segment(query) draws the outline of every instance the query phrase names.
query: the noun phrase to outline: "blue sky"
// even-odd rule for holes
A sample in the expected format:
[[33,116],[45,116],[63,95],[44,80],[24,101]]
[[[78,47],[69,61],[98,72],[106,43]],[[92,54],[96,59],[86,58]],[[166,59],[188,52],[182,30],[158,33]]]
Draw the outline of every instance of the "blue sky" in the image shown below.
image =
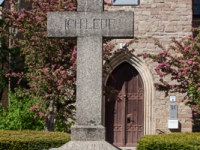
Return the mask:
[[0,0],[0,5],[3,1],[4,0]]

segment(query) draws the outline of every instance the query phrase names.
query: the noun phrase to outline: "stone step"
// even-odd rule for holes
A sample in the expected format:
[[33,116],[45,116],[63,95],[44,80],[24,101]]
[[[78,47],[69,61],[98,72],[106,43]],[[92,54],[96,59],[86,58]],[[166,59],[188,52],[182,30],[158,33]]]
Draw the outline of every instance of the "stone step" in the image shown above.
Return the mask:
[[[122,150],[136,150],[136,147],[118,147]],[[48,149],[51,150],[57,150],[57,148],[50,148],[52,149]],[[44,150],[45,150],[45,149],[44,148]]]
[[136,147],[118,147],[122,150],[136,150]]

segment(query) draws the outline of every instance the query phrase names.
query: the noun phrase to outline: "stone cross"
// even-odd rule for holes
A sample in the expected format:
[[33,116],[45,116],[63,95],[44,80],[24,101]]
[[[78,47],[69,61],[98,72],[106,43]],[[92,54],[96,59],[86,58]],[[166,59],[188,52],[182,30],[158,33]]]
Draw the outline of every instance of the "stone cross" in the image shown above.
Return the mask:
[[76,125],[72,129],[72,141],[61,147],[59,150],[72,150],[70,149],[77,150],[83,149],[92,150],[98,149],[99,150],[114,149],[118,149],[105,142],[105,129],[102,125],[102,68],[103,64],[102,59],[102,41],[103,37],[108,38],[133,38],[133,12],[109,12],[103,11],[103,0],[77,0],[78,5],[77,12],[73,11],[67,12],[49,12],[47,18],[47,36],[53,38],[77,38],[77,89],[76,98],[77,96],[76,105]]

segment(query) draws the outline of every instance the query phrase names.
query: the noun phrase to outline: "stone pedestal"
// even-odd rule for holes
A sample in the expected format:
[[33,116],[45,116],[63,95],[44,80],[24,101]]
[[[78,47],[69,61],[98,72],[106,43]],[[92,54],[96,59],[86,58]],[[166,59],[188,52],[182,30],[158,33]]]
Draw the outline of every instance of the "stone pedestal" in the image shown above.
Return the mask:
[[107,142],[105,141],[70,141],[59,148],[56,150],[120,150],[119,148],[115,147]]
[[72,138],[71,136],[72,141],[105,141],[105,129],[104,127],[100,125],[96,126],[84,126],[86,125],[82,126],[78,125],[77,126],[73,126],[71,130],[72,130]]
[[72,141],[69,142],[65,144],[56,150],[120,150],[120,149],[116,147],[105,141],[105,129],[103,126],[99,125],[92,125],[88,126],[84,125],[76,125],[72,127]]

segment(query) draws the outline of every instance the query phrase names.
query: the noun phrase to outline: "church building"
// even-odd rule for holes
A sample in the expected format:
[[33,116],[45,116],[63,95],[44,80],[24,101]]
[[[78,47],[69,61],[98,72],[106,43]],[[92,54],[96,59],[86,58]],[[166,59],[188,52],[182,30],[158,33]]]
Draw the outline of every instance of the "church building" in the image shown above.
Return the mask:
[[[106,133],[108,141],[118,146],[132,146],[136,145],[138,139],[142,136],[148,134],[156,134],[176,132],[190,132],[199,131],[198,127],[193,125],[191,121],[192,117],[192,111],[183,101],[184,96],[176,93],[170,93],[169,96],[165,97],[165,93],[155,90],[154,83],[159,82],[159,77],[155,71],[156,64],[148,59],[144,59],[136,56],[141,53],[148,53],[155,54],[160,52],[159,48],[155,46],[154,41],[150,39],[145,39],[131,45],[128,49],[134,49],[135,52],[113,56],[110,61],[110,71],[117,81],[113,81],[113,78],[108,76],[104,78],[104,85],[111,86],[120,91],[119,99],[123,101],[109,101],[105,98],[104,105],[104,123],[107,133]],[[137,0],[133,2],[135,4],[131,6],[124,6],[117,3],[123,3],[123,0],[114,0],[113,4],[118,6],[106,6],[104,10],[113,11],[130,11],[134,12],[134,36],[143,38],[148,37],[158,38],[166,47],[173,37],[177,39],[191,35],[191,28],[200,26],[200,1],[196,0]],[[128,41],[121,39],[116,39],[115,42],[119,43],[118,46],[122,45]],[[114,124],[114,130],[111,128]]]
[[[147,37],[151,37],[156,38],[167,46],[172,38],[180,39],[192,34],[191,28],[200,26],[200,0],[106,0],[107,3],[111,3],[113,5],[104,5],[104,11],[127,11],[134,12],[134,37],[141,37],[140,41],[130,45],[128,49],[134,49],[134,52],[123,54],[125,53],[116,54],[110,59],[108,71],[112,74],[112,78],[110,75],[105,76],[103,80],[103,85],[113,87],[119,91],[118,97],[121,101],[115,100],[108,100],[105,96],[103,99],[103,121],[102,119],[103,124],[106,128],[106,140],[118,147],[129,147],[136,146],[138,139],[144,135],[149,134],[156,134],[176,132],[190,132],[199,131],[200,129],[192,124],[192,110],[183,102],[184,95],[177,93],[171,93],[166,97],[164,92],[158,91],[154,88],[154,83],[159,82],[159,77],[154,68],[158,65],[150,60],[136,56],[144,52],[155,54],[159,53],[161,50],[156,46],[151,38],[147,39]],[[120,49],[129,39],[114,39],[113,41],[117,43],[116,48]],[[6,8],[7,0],[6,0],[1,5]],[[5,103],[5,99],[0,100]],[[115,81],[113,80],[113,76],[115,77]]]

